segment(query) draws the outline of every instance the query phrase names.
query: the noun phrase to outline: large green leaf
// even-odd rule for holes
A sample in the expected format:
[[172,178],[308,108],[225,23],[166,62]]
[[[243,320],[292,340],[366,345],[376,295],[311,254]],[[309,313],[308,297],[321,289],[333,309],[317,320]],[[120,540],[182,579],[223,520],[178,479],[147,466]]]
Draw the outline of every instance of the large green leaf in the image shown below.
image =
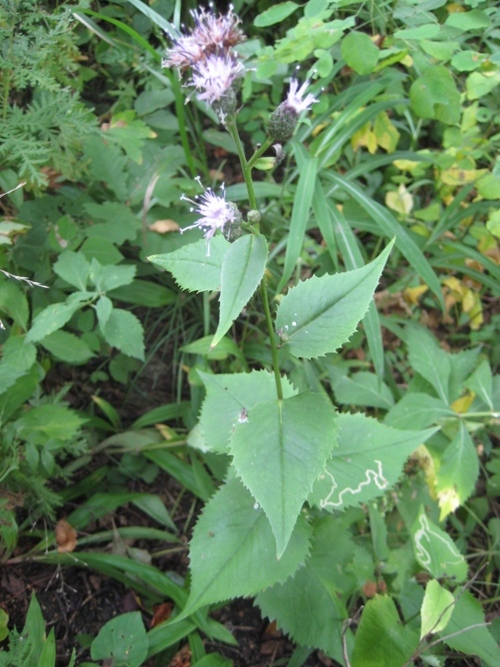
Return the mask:
[[78,292],[73,294],[64,302],[49,305],[38,314],[34,320],[31,328],[28,332],[26,338],[26,342],[37,342],[61,328],[66,324],[80,307],[82,302],[90,298],[93,294],[85,292]]
[[75,411],[63,405],[56,405],[46,404],[37,406],[28,411],[17,420],[16,425],[20,436],[36,444],[42,445],[46,444],[48,440],[54,440],[62,442],[70,440],[77,435],[79,428],[88,420],[82,417]]
[[[360,249],[358,245],[358,239],[341,212],[337,208],[333,201],[327,208],[330,217],[331,217],[335,238],[347,269],[354,269],[362,267],[365,263]],[[380,379],[384,374],[384,352],[380,322],[376,306],[374,302],[372,302],[363,320],[363,324],[370,352],[375,370]],[[319,228],[323,231],[321,224]]]
[[221,271],[223,259],[231,244],[221,235],[216,235],[210,242],[210,255],[207,255],[207,243],[205,239],[201,239],[194,243],[188,244],[172,252],[148,257],[150,261],[169,271],[182,289],[197,292],[219,290],[221,286]]
[[449,513],[455,511],[473,492],[479,473],[479,462],[474,444],[463,422],[460,422],[458,433],[443,453],[436,480],[436,489],[441,509],[440,520],[444,519]]
[[215,347],[229,329],[234,320],[241,312],[257,288],[263,276],[268,256],[266,237],[260,235],[245,235],[232,244],[223,259],[221,274],[220,311],[219,323],[212,342],[211,347]]
[[276,559],[275,541],[268,519],[253,497],[238,479],[232,477],[219,490],[206,506],[195,528],[190,548],[191,574],[191,592],[182,616],[190,615],[201,606],[238,596],[253,595],[276,582],[285,581],[304,561],[309,551],[310,526],[303,516],[297,523],[287,549],[280,560]]
[[304,158],[298,150],[296,153],[299,160],[300,174],[293,206],[289,233],[286,245],[285,262],[281,279],[277,288],[278,293],[282,291],[293,272],[297,264],[298,259],[302,250],[307,224],[315,190],[315,185],[318,163],[316,158],[312,158],[308,155]]
[[52,354],[56,358],[71,364],[81,364],[86,362],[95,355],[85,342],[74,334],[61,330],[54,332],[40,341],[41,345]]
[[332,275],[315,276],[291,289],[283,298],[278,308],[276,320],[276,330],[283,343],[296,357],[312,358],[336,351],[354,332],[359,322],[367,311],[384,266],[393,244],[391,242],[383,252],[372,262],[364,267],[343,273]]
[[331,511],[368,501],[382,494],[396,482],[409,455],[432,435],[436,429],[430,429],[423,431],[398,431],[361,414],[339,414],[338,419],[339,434],[338,445],[327,462],[326,467],[317,480],[309,498],[309,502]]
[[[354,547],[349,533],[334,517],[329,516],[323,518],[315,525],[310,555],[305,564],[283,583],[277,583],[257,596],[256,603],[262,609],[262,614],[276,620],[278,626],[288,633],[299,644],[317,647],[338,661],[342,663],[342,623],[348,616],[345,606],[345,601],[356,588],[356,579],[347,567],[353,559]],[[352,634],[347,631],[347,645],[352,644]]]
[[384,420],[386,424],[399,429],[405,429],[425,428],[440,421],[458,416],[446,403],[439,399],[424,393],[414,392],[407,394],[389,411]]
[[453,594],[440,585],[437,580],[433,579],[426,584],[425,594],[421,609],[421,630],[420,637],[422,638],[431,633],[434,634],[444,629],[447,625],[452,615],[454,604]]
[[102,333],[107,343],[111,346],[117,348],[125,354],[143,360],[144,358],[144,333],[143,328],[138,318],[133,314],[122,309],[114,308],[110,314],[105,325],[101,327]]
[[454,649],[470,655],[478,655],[490,667],[497,667],[500,663],[500,648],[488,629],[484,616],[484,612],[480,603],[469,591],[460,591],[450,620],[445,630],[440,633],[447,645]]
[[[213,375],[199,372],[207,393],[201,409],[200,424],[204,439],[204,445],[214,452],[227,452],[229,447],[229,440],[235,425],[244,418],[250,409],[261,403],[272,401],[276,399],[276,385],[273,374],[266,371],[253,371],[249,373],[237,373]],[[286,399],[297,393],[287,378],[283,376],[282,381],[283,394]]]
[[2,347],[2,357],[0,361],[0,393],[4,392],[17,381],[16,380],[29,371],[35,362],[36,358],[36,348],[33,344],[25,342],[25,336],[12,336],[5,341]]
[[420,512],[412,527],[412,538],[417,562],[436,578],[447,577],[453,578],[460,582],[464,581],[467,575],[467,565],[465,559],[459,552],[451,537],[440,528],[430,521],[422,507]]
[[418,634],[402,624],[394,601],[388,596],[377,595],[367,602],[364,608],[356,635],[356,639],[351,658],[351,667],[401,667],[409,661],[419,642]]
[[421,375],[432,385],[443,402],[448,405],[450,398],[450,386],[451,366],[449,354],[439,346],[436,340],[430,332],[420,327],[412,327],[407,332],[407,341],[409,353],[409,359],[413,369]]
[[[200,425],[204,439],[204,445],[212,451],[221,453],[228,451],[232,431],[237,423],[243,419],[250,409],[263,402],[269,402],[275,400],[277,396],[274,375],[264,370],[258,371],[254,370],[250,373],[228,374],[207,374],[198,372],[206,388],[206,397],[203,403],[200,418]],[[284,397],[288,398],[297,393],[287,378],[282,377],[282,386]]]
[[128,667],[140,667],[146,659],[148,652],[148,640],[146,631],[139,611],[118,615],[106,623],[92,642],[91,651],[92,660],[109,660],[116,666],[122,665]]
[[325,395],[306,392],[290,398],[261,403],[250,409],[244,419],[235,425],[231,438],[230,449],[238,475],[264,510],[271,524],[276,539],[277,553],[279,559],[285,550],[304,502],[336,443],[337,431],[335,409]]
[[367,196],[363,189],[349,180],[335,173],[328,172],[328,179],[350,194],[364,209],[376,223],[384,235],[390,238],[395,237],[396,246],[418,274],[436,296],[444,310],[444,302],[440,283],[429,263],[417,245],[407,231],[389,211],[377,202]]
[[54,271],[69,284],[80,290],[85,290],[87,285],[90,269],[90,265],[83,254],[84,253],[67,250],[60,254],[57,261],[53,266]]

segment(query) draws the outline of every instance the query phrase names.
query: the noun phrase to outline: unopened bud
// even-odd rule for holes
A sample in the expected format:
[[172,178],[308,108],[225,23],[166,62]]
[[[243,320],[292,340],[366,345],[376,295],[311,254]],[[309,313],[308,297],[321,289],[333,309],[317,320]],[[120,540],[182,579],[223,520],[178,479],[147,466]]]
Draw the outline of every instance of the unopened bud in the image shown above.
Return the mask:
[[248,212],[247,219],[248,223],[253,224],[251,225],[259,224],[261,219],[261,215],[259,211],[255,210],[251,210]]
[[268,132],[271,138],[281,143],[288,141],[292,136],[298,121],[299,115],[295,109],[287,101],[283,101],[275,110],[270,117],[268,125]]

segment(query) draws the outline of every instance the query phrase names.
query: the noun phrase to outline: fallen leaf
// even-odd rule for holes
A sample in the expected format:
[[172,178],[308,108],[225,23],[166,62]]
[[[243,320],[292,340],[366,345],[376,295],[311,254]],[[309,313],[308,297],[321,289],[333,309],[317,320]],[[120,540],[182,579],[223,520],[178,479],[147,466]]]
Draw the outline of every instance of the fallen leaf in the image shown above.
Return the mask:
[[163,234],[178,231],[180,227],[178,223],[173,220],[169,219],[163,220],[158,220],[148,226],[148,229],[155,232],[159,234]]
[[154,614],[150,624],[150,628],[153,628],[168,620],[170,617],[173,607],[173,602],[166,602],[153,607]]
[[167,667],[191,667],[191,651],[188,645],[184,645],[180,650],[169,663]]
[[59,520],[56,525],[55,530],[55,534],[58,553],[68,553],[73,552],[77,544],[77,531],[65,520]]

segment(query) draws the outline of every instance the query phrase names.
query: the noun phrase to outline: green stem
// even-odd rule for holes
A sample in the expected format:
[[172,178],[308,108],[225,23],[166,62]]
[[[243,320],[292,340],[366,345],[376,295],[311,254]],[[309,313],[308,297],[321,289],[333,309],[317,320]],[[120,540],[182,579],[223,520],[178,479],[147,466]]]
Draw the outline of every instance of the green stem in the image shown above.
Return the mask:
[[180,83],[175,73],[170,78],[175,96],[175,106],[178,123],[181,142],[189,169],[193,178],[197,176],[197,171],[190,147],[185,120],[185,106]]
[[241,165],[244,178],[248,193],[250,209],[255,211],[257,208],[257,204],[254,186],[251,173],[251,169],[245,155],[244,149],[238,131],[235,119],[234,117],[227,120],[227,128],[236,146],[237,152]]
[[273,371],[274,373],[278,399],[283,401],[283,393],[278,358],[278,353],[272,318],[270,310],[267,286],[265,274],[261,282],[261,291],[264,308],[265,317],[268,330],[271,347]]
[[[227,121],[227,128],[235,143],[248,193],[249,203],[251,210],[257,210],[257,204],[254,186],[251,173],[252,169],[251,163],[257,159],[260,150],[265,151],[267,147],[267,140],[263,145],[254,155],[250,161],[247,161],[244,150],[238,131],[235,118],[233,117]],[[279,367],[277,346],[269,303],[268,293],[265,275],[262,279],[260,287],[264,308],[264,312],[271,346],[273,370],[275,379],[277,394],[279,400],[283,400],[283,392]],[[259,225],[254,225],[258,234],[259,229]]]

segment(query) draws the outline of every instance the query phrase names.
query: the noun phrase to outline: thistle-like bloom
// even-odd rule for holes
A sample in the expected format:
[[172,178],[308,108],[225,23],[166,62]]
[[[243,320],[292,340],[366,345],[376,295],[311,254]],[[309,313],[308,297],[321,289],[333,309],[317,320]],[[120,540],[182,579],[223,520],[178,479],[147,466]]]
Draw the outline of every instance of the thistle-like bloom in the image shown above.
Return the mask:
[[224,186],[222,186],[222,197],[216,195],[210,187],[201,195],[193,200],[183,195],[181,199],[192,203],[191,212],[196,211],[201,217],[196,223],[182,229],[181,233],[189,229],[198,228],[202,229],[207,240],[207,256],[210,256],[210,241],[218,230],[224,231],[224,227],[233,225],[241,220],[241,216],[235,204],[225,201],[225,195]]
[[311,94],[305,95],[307,87],[309,86],[310,80],[305,81],[300,88],[297,79],[293,78],[290,83],[290,88],[286,100],[279,105],[270,117],[268,125],[268,131],[271,137],[281,144],[291,138],[297,124],[300,113],[306,110],[318,100]]
[[189,33],[184,35],[180,33],[175,37],[173,47],[167,50],[167,56],[163,63],[163,67],[176,67],[183,73],[186,69],[195,67],[212,55],[222,55],[228,53],[231,48],[245,40],[244,33],[237,27],[241,20],[232,12],[234,7],[230,6],[227,15],[217,15],[202,8],[191,12],[196,26]]
[[228,93],[236,79],[241,77],[245,74],[245,69],[243,65],[230,55],[219,56],[217,55],[211,55],[203,61],[198,62],[194,67],[192,77],[188,83],[196,89],[198,99],[213,104],[220,101]]
[[304,97],[306,91],[310,83],[310,80],[306,80],[299,89],[299,82],[294,77],[290,82],[290,88],[285,103],[295,111],[297,115],[306,110],[318,101],[311,93],[308,94]]

